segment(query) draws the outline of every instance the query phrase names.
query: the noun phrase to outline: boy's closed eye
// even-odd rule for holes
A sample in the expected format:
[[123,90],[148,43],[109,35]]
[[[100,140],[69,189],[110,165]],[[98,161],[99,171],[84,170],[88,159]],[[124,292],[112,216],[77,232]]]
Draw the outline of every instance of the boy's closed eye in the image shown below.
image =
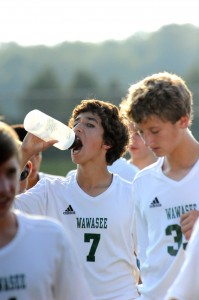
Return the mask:
[[17,169],[15,168],[9,168],[7,171],[7,175],[9,178],[14,177],[17,173]]

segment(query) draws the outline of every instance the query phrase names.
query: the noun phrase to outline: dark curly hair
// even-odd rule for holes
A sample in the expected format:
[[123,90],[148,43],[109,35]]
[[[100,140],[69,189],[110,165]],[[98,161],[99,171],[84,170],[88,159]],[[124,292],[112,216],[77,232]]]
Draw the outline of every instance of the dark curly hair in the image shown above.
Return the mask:
[[106,157],[107,165],[112,165],[112,163],[122,156],[126,152],[129,139],[129,133],[127,123],[121,114],[116,106],[108,102],[106,102],[99,100],[91,99],[89,100],[82,100],[80,104],[73,110],[72,115],[69,121],[68,125],[72,128],[75,120],[80,113],[89,112],[98,115],[101,120],[102,128],[103,126],[104,132],[103,137],[105,144],[106,144],[112,147],[107,150]]

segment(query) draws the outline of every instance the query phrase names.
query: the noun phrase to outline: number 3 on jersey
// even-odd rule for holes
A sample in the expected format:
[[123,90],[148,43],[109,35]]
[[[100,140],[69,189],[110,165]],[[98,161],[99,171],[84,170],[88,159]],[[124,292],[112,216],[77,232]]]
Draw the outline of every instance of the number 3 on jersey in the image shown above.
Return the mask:
[[91,242],[89,241],[93,240],[91,246],[89,253],[87,256],[87,261],[94,262],[95,262],[95,256],[96,250],[98,246],[100,239],[100,234],[86,233],[84,235],[84,242]]
[[183,249],[186,249],[187,242],[182,244],[183,235],[181,229],[181,227],[177,224],[173,224],[168,226],[165,231],[166,235],[168,236],[172,235],[173,231],[176,235],[174,237],[174,241],[177,245],[177,249],[176,249],[172,246],[168,246],[167,249],[168,253],[172,256],[176,256],[181,246],[181,244],[183,245]]

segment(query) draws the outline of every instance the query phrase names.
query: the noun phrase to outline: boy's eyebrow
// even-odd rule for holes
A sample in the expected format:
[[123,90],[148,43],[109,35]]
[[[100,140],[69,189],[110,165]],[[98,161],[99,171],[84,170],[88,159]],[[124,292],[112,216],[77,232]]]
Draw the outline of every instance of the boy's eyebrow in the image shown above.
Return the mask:
[[[98,120],[97,122],[96,118],[92,117],[86,117],[84,118],[90,120],[88,121],[93,121],[98,124]],[[79,121],[81,118],[82,117],[78,117],[73,121],[75,122]]]

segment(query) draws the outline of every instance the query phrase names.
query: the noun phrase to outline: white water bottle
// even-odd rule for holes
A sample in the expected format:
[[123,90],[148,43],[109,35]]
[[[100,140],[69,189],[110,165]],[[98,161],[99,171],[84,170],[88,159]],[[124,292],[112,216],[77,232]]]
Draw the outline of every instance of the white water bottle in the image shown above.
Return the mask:
[[71,148],[72,148],[73,145],[75,141],[75,134],[73,130],[61,122],[40,111],[36,109],[35,109],[31,111],[25,116],[24,123],[24,128],[29,132],[43,140],[47,142],[51,140],[58,140],[58,142],[53,145],[61,150],[65,150]]

